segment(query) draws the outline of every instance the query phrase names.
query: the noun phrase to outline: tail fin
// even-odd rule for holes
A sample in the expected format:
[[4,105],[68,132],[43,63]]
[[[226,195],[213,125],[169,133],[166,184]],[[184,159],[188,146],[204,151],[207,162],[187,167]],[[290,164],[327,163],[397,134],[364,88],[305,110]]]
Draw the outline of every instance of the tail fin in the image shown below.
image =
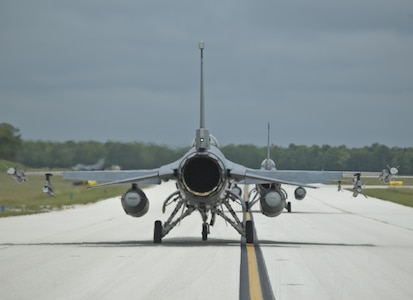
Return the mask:
[[276,168],[275,162],[270,158],[270,125],[268,121],[267,126],[268,126],[267,139],[267,158],[262,161],[261,165],[261,169],[271,170]]

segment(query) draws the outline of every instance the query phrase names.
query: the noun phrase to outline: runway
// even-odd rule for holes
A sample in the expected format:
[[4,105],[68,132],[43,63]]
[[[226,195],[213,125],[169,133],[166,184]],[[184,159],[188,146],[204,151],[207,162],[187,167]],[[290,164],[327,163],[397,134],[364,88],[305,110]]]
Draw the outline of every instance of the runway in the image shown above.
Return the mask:
[[[244,277],[241,236],[228,224],[218,217],[206,242],[201,241],[201,220],[199,214],[194,213],[168,234],[159,245],[153,244],[153,222],[158,219],[164,221],[170,214],[162,215],[161,208],[164,199],[174,188],[173,182],[145,190],[151,206],[147,215],[137,219],[124,215],[119,199],[110,199],[95,204],[68,210],[30,216],[0,219],[0,299],[247,299]],[[279,299],[413,299],[413,209],[388,202],[364,197],[352,198],[350,191],[337,192],[335,186],[325,186],[316,190],[307,190],[307,197],[302,201],[293,200],[293,188],[286,187],[292,202],[292,213],[284,213],[276,218],[268,218],[261,214],[258,207],[253,207],[252,213],[254,221],[257,241],[273,297]]]

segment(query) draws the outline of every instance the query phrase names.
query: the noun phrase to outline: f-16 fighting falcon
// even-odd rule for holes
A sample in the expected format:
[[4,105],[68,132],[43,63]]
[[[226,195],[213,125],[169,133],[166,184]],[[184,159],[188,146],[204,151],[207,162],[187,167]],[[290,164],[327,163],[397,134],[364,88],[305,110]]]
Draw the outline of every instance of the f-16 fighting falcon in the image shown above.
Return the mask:
[[344,173],[337,171],[318,171],[278,170],[271,168],[251,169],[226,159],[220,150],[217,139],[206,129],[204,101],[204,74],[203,65],[205,44],[201,40],[199,44],[200,56],[200,123],[195,132],[195,138],[189,151],[181,158],[176,161],[158,168],[146,170],[88,171],[63,171],[63,178],[73,180],[96,180],[103,183],[96,186],[130,183],[131,187],[121,196],[121,203],[125,212],[132,217],[140,217],[147,213],[149,206],[149,202],[143,190],[139,188],[138,184],[160,184],[165,181],[175,180],[177,189],[164,200],[163,208],[169,205],[176,205],[167,221],[156,220],[154,224],[154,243],[161,243],[162,239],[178,224],[188,216],[195,212],[199,212],[201,219],[201,230],[202,240],[207,240],[208,236],[217,216],[221,217],[228,223],[241,235],[246,238],[246,243],[254,243],[252,220],[241,220],[233,208],[234,204],[241,205],[243,213],[247,212],[248,208],[238,189],[234,189],[237,183],[261,185],[268,187],[260,192],[256,201],[260,203],[260,209],[263,214],[270,217],[277,217],[286,206],[286,196],[281,188],[281,184],[296,185],[300,197],[305,197],[304,187],[314,188],[313,184],[330,182],[339,180]]

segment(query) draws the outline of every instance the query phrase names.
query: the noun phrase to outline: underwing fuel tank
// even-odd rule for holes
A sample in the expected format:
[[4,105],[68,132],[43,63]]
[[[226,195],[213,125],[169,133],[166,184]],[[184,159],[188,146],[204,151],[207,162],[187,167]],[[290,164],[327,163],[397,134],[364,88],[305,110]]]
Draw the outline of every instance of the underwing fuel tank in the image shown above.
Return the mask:
[[278,216],[282,212],[285,207],[285,203],[286,199],[285,195],[280,191],[275,189],[271,189],[263,195],[260,199],[260,209],[263,214],[269,217],[274,217]]
[[306,195],[306,190],[302,187],[297,187],[294,192],[295,199],[298,200],[303,200]]
[[133,217],[140,217],[144,215],[148,212],[149,206],[149,202],[144,192],[140,189],[136,187],[132,187],[132,188],[126,191],[121,197],[121,202],[125,213]]

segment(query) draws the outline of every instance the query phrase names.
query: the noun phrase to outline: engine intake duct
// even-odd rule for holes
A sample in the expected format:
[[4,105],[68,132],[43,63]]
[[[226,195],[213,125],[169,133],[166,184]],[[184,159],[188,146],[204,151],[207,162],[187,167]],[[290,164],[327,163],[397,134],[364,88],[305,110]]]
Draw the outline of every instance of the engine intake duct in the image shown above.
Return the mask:
[[181,179],[184,187],[187,191],[195,196],[199,196],[203,197],[208,196],[220,189],[223,181],[222,174],[223,169],[220,165],[218,160],[213,158],[208,155],[196,155],[196,156],[189,158],[184,164],[182,168],[182,174]]

